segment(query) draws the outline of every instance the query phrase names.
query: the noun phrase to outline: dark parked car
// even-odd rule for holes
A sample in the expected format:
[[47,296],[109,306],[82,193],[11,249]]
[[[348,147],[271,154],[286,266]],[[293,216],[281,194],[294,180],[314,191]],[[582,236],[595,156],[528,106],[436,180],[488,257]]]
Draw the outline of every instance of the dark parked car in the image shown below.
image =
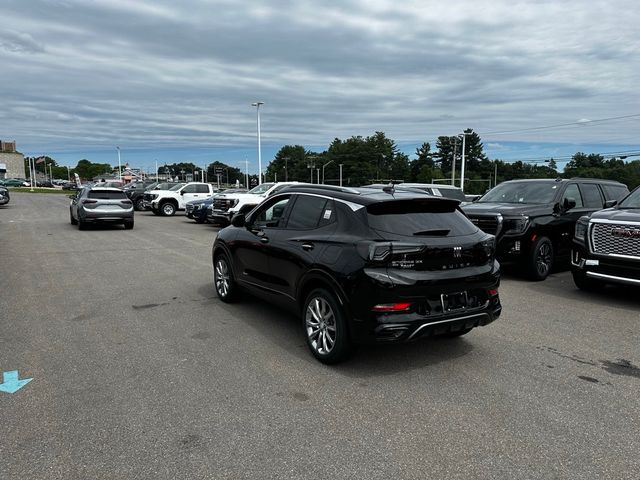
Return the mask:
[[148,191],[157,189],[160,190],[168,189],[177,184],[176,182],[137,182],[126,185],[123,190],[133,203],[135,210],[142,211],[140,210],[145,210],[144,201],[144,193]]
[[70,209],[70,224],[77,225],[81,231],[90,223],[122,223],[125,229],[132,229],[134,226],[134,209],[132,203],[121,189],[95,186],[96,187],[87,187],[80,190],[74,195],[70,195],[71,200]]
[[534,180],[514,180],[501,183],[482,196],[478,201],[463,206],[464,211],[473,223],[486,232],[495,235],[497,240],[497,258],[503,264],[514,263],[522,267],[532,280],[544,280],[550,273],[556,261],[569,259],[575,223],[582,216],[603,208],[605,201],[619,199],[628,193],[628,188],[619,182],[595,179],[536,179]]
[[4,205],[10,202],[10,195],[8,189],[4,187],[0,187],[0,205]]
[[576,224],[571,262],[571,268],[574,281],[579,288],[587,290],[595,290],[600,288],[606,283],[613,283],[640,286],[640,187],[636,189],[613,207],[614,201],[608,202],[608,208],[580,218]]
[[205,223],[207,220],[207,210],[209,206],[213,205],[214,196],[212,196],[207,198],[190,201],[186,203],[185,207],[186,217],[196,221],[196,223]]
[[248,214],[236,214],[230,226],[218,232],[212,251],[215,290],[220,299],[226,302],[236,300],[243,289],[299,314],[308,346],[315,357],[325,363],[337,363],[348,355],[354,343],[404,341],[430,335],[459,336],[468,333],[471,329],[494,321],[502,313],[498,293],[500,270],[494,258],[495,239],[474,226],[461,211],[456,200],[428,196],[414,192],[386,189],[297,186],[288,188],[266,199]]

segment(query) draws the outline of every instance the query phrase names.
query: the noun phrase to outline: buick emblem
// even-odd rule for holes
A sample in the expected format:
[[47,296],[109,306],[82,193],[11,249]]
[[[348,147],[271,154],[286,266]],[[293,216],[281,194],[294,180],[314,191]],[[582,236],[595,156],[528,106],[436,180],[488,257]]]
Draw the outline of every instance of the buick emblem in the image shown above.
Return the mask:
[[462,247],[458,246],[454,247],[453,248],[453,257],[456,258],[461,258],[462,256]]
[[635,229],[616,227],[618,228],[612,228],[610,231],[611,236],[617,237],[632,238],[640,238],[640,229]]

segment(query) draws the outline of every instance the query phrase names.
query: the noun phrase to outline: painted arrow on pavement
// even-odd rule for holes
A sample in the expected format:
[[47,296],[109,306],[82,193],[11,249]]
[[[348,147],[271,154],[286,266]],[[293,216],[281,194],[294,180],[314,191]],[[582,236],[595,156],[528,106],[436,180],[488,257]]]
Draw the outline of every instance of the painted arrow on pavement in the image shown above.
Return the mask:
[[28,378],[20,380],[18,378],[18,371],[8,371],[3,373],[3,377],[4,383],[0,383],[0,391],[8,393],[14,393],[23,387],[30,382],[33,378]]

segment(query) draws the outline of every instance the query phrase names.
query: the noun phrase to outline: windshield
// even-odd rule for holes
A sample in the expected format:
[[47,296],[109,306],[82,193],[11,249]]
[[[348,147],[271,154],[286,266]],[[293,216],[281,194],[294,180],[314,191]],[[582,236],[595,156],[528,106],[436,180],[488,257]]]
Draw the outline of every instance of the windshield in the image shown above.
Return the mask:
[[623,200],[619,203],[619,208],[634,208],[632,209],[640,208],[640,188],[637,188],[632,192]]
[[177,191],[181,189],[184,185],[185,184],[178,184],[168,189],[171,191]]
[[488,202],[501,203],[530,204],[544,204],[552,202],[560,185],[559,183],[545,182],[505,182],[495,187],[484,195],[477,203],[490,203]]
[[248,193],[255,194],[263,194],[268,190],[275,184],[273,183],[264,183],[250,190]]

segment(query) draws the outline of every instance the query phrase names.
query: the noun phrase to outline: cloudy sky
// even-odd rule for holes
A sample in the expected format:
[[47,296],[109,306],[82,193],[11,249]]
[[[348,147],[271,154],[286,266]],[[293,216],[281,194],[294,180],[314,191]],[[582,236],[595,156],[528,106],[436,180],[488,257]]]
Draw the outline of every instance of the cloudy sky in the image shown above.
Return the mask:
[[550,156],[562,158],[578,151],[613,152],[640,149],[640,8],[635,0],[505,1],[501,0],[433,1],[364,0],[319,1],[187,0],[176,1],[94,0],[2,0],[0,42],[1,139],[17,141],[19,150],[28,155],[47,154],[70,166],[82,158],[117,163],[116,144],[122,148],[123,161],[147,168],[158,162],[191,161],[201,165],[217,159],[233,165],[246,158],[256,170],[256,99],[266,103],[261,109],[264,164],[284,144],[300,144],[321,151],[334,139],[383,131],[410,155],[420,143],[472,128],[480,134],[490,158],[540,160]]

